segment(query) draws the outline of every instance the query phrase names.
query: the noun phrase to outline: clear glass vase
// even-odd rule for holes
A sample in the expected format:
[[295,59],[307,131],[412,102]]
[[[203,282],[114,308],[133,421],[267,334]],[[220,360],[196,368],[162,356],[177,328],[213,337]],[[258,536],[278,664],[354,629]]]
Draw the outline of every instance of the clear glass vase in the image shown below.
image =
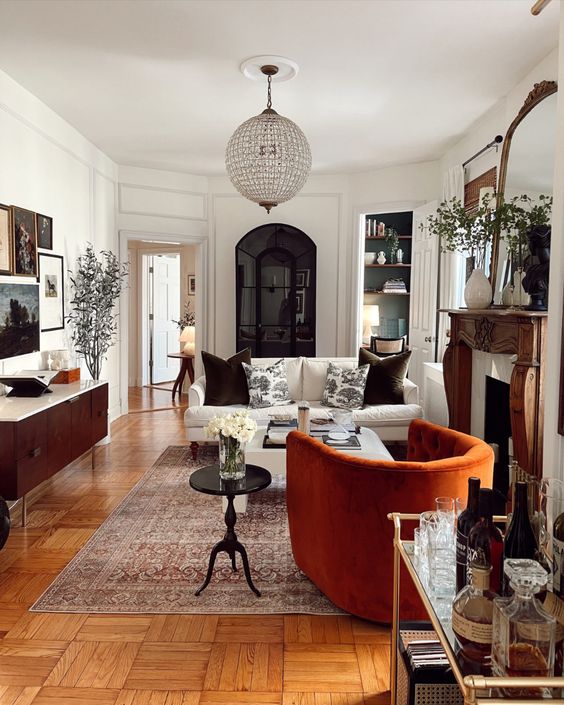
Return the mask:
[[227,480],[235,480],[242,479],[245,475],[245,444],[232,437],[219,434],[219,474],[222,479]]

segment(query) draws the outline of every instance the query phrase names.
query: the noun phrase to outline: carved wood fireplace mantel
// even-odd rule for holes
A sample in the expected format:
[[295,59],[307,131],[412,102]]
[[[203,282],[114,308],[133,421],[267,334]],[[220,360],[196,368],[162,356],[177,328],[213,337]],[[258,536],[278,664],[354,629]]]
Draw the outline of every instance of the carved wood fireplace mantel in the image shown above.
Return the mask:
[[519,465],[528,472],[540,477],[542,473],[544,410],[544,372],[547,313],[521,310],[495,309],[471,310],[458,309],[442,311],[450,315],[450,340],[443,359],[443,366],[450,427],[469,434],[471,430],[472,379],[472,350],[494,353],[516,355],[510,383],[510,412],[514,454]]

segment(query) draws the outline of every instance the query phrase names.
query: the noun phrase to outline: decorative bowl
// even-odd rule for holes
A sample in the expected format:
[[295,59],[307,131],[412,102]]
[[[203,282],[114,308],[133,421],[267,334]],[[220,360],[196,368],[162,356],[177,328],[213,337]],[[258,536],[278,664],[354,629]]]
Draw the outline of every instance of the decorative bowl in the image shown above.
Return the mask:
[[365,265],[369,265],[374,264],[375,260],[376,254],[375,252],[366,252],[364,255],[364,261]]

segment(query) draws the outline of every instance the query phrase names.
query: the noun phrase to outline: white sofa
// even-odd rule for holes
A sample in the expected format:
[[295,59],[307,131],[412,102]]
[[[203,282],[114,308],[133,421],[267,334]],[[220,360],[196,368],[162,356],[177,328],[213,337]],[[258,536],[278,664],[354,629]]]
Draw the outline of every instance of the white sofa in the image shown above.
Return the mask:
[[[256,419],[258,424],[266,426],[271,415],[276,413],[297,415],[297,401],[307,400],[311,406],[311,418],[329,418],[336,409],[322,405],[321,401],[326,380],[328,364],[330,361],[344,368],[350,369],[358,366],[358,358],[299,358],[285,358],[288,384],[291,398],[295,400],[294,404],[262,409],[250,409],[249,414]],[[404,404],[366,406],[361,409],[352,411],[352,419],[355,424],[373,429],[382,440],[394,441],[407,439],[408,427],[412,420],[423,416],[423,411],[418,398],[418,387],[407,378],[404,383]],[[196,456],[199,442],[208,440],[204,431],[208,422],[214,415],[231,413],[235,408],[245,408],[241,405],[223,406],[208,406],[204,405],[205,395],[205,376],[195,380],[189,389],[189,405],[184,416],[187,438],[191,443],[194,456]],[[280,358],[261,358],[252,360],[253,365],[270,366]]]

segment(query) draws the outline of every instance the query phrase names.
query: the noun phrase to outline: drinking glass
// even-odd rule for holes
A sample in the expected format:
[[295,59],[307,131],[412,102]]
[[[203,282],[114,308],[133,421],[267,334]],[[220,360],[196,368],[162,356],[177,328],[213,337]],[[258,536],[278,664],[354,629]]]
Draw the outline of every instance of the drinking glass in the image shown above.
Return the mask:
[[439,521],[434,525],[429,525],[427,533],[427,540],[428,572],[429,588],[434,597],[441,598],[450,598],[454,596],[456,585],[456,553],[451,526],[443,521]]

